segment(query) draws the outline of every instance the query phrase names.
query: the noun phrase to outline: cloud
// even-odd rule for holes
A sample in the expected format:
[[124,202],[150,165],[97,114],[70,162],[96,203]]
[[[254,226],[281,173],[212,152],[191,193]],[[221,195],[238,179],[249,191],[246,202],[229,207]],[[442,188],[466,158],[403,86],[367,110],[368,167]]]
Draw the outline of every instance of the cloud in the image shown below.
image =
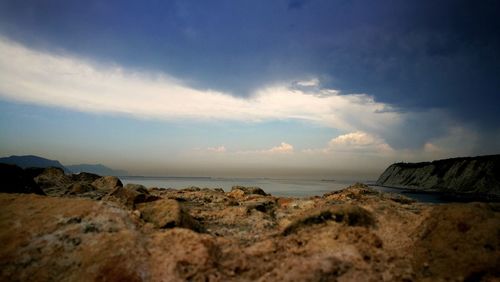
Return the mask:
[[298,86],[311,87],[319,86],[319,79],[315,78],[313,78],[309,80],[297,81],[296,83]]
[[343,134],[331,139],[324,148],[320,148],[306,149],[301,152],[311,154],[322,154],[329,155],[337,153],[362,154],[368,153],[373,154],[386,155],[394,152],[394,149],[383,139],[377,136],[361,131],[354,132]]
[[[80,111],[130,115],[143,118],[152,118],[164,120],[185,119],[212,120],[229,120],[254,122],[270,120],[300,119],[320,123],[326,126],[349,130],[356,128],[361,124],[369,128],[386,125],[398,118],[397,113],[374,114],[376,110],[386,109],[391,106],[375,102],[372,97],[364,94],[348,95],[338,95],[337,90],[325,89],[310,93],[294,89],[285,83],[261,87],[251,98],[241,98],[217,91],[195,89],[188,86],[182,81],[162,73],[151,73],[129,70],[113,65],[104,65],[68,55],[56,55],[29,49],[6,39],[0,39],[0,97],[4,99],[50,106],[67,108]],[[310,84],[318,81],[314,79],[301,83]]]
[[365,132],[357,131],[352,133],[344,134],[330,140],[328,144],[328,150],[333,151],[364,151],[385,152],[389,152],[393,150],[382,138],[367,133]]
[[291,145],[287,143],[283,142],[281,142],[281,144],[263,152],[274,153],[293,153],[294,149],[295,148]]
[[208,147],[206,150],[210,152],[221,153],[227,152],[226,151],[226,150],[225,146],[219,146],[217,147]]
[[[171,121],[188,119],[206,122],[217,121],[255,122],[289,120],[300,120],[335,129],[345,133],[361,132],[370,136],[384,136],[386,143],[391,145],[396,142],[403,143],[409,140],[399,133],[403,130],[425,136],[412,136],[411,140],[415,140],[416,147],[421,146],[431,138],[439,137],[439,132],[434,134],[435,128],[441,130],[445,126],[438,126],[448,120],[446,113],[436,110],[415,113],[398,111],[388,104],[377,102],[372,96],[365,94],[346,94],[340,95],[338,90],[318,88],[319,80],[315,78],[296,82],[283,82],[270,85],[263,85],[248,98],[236,97],[224,92],[194,89],[181,80],[162,73],[153,73],[128,69],[115,65],[103,64],[66,54],[58,55],[30,49],[0,36],[0,98],[26,103],[65,108],[85,112],[125,115],[141,118]],[[342,138],[354,142],[355,135],[349,135]],[[408,123],[419,131],[408,128]]]
[[246,150],[240,150],[232,152],[235,154],[253,155],[256,156],[262,156],[276,154],[289,154],[294,153],[294,146],[285,142],[282,142],[278,145],[268,149]]

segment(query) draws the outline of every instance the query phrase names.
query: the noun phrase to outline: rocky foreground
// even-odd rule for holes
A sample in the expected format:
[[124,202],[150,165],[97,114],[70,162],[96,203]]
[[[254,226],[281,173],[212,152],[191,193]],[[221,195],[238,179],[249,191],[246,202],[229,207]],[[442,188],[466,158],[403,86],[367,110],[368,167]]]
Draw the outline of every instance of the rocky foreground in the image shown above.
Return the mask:
[[57,169],[34,170],[0,175],[8,178],[9,188],[3,187],[0,196],[0,281],[7,281],[310,281],[498,281],[500,277],[500,205],[491,203],[447,204],[434,205],[418,203],[399,195],[380,193],[361,184],[317,197],[295,199],[270,196],[258,187],[234,187],[229,193],[219,189],[202,189],[194,187],[180,190],[148,188],[138,185],[123,186],[119,179],[88,174],[68,175]]

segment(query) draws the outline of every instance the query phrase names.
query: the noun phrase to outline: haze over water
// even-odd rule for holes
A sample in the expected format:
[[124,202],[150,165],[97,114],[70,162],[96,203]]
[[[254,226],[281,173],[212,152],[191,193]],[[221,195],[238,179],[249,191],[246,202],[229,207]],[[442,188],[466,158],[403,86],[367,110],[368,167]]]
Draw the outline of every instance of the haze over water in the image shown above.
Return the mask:
[[368,184],[372,188],[383,192],[398,193],[422,202],[437,203],[452,202],[457,199],[448,199],[444,198],[440,195],[407,193],[403,190],[386,187],[373,186],[374,180],[360,178],[356,180],[352,180],[344,179],[340,180],[326,179],[321,180],[315,179],[284,179],[262,178],[244,178],[200,177],[155,177],[133,176],[121,176],[120,178],[124,185],[129,184],[139,184],[147,187],[168,188],[180,189],[192,187],[205,188],[221,188],[228,193],[233,186],[246,186],[262,188],[265,192],[274,196],[287,197],[302,197],[321,196],[326,193],[343,189],[358,182]]
[[195,186],[201,188],[221,188],[229,192],[233,186],[245,186],[260,187],[266,192],[276,196],[282,196],[297,197],[322,195],[328,192],[342,189],[356,182],[357,181],[330,181],[312,180],[290,179],[253,178],[235,178],[185,177],[120,177],[124,185],[131,183],[140,184],[147,187],[170,188],[180,189]]

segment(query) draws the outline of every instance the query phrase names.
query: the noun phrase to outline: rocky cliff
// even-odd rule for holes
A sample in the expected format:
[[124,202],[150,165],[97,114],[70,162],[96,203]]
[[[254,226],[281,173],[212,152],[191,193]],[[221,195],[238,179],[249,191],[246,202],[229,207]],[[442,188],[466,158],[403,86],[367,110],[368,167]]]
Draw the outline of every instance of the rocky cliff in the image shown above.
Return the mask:
[[446,159],[429,162],[413,163],[395,163],[388,167],[382,174],[377,181],[377,185],[393,187],[417,189],[428,191],[455,192],[460,193],[472,193],[496,195],[500,195],[500,155],[488,155],[490,156],[469,157]]

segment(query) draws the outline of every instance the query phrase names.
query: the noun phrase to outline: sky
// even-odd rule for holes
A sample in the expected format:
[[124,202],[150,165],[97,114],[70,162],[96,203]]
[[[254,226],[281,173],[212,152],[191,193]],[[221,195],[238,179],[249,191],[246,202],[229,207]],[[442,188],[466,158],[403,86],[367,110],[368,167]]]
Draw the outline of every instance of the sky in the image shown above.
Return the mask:
[[0,0],[0,156],[33,154],[60,161],[64,164],[99,163],[138,175],[334,178],[343,176],[374,178],[393,162],[424,161],[452,157],[500,153],[500,3],[496,1],[429,0],[401,1],[291,0],[263,1],[65,1],[61,0],[23,1]]

